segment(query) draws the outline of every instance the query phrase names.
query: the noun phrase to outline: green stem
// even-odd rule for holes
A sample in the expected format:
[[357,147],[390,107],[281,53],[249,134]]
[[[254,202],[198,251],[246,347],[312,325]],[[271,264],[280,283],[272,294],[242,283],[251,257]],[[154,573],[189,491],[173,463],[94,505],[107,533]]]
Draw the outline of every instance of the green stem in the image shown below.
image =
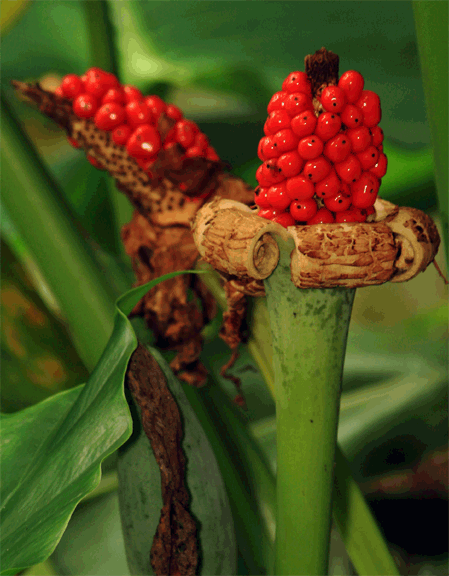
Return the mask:
[[273,341],[273,360],[276,394],[277,464],[276,571],[277,575],[305,574],[309,576],[327,574],[328,569],[335,451],[337,439],[338,416],[346,342],[355,290],[342,288],[328,289],[297,289],[291,281],[290,259],[293,243],[279,240],[281,255],[279,263],[272,275],[264,281]]

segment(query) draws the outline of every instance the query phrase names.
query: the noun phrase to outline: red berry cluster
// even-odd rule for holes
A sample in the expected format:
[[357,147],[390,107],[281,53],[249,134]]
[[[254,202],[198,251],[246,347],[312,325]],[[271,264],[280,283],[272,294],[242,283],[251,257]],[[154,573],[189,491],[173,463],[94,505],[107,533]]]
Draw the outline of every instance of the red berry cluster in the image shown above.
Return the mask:
[[[126,147],[128,154],[133,157],[142,169],[149,172],[160,151],[179,144],[185,149],[185,158],[202,157],[212,161],[219,161],[218,155],[210,145],[207,137],[194,122],[184,119],[181,110],[172,104],[167,104],[159,97],[154,95],[144,96],[136,87],[128,85],[121,86],[117,78],[112,74],[104,71],[96,67],[92,67],[81,77],[71,73],[64,77],[60,86],[56,89],[55,93],[73,101],[72,106],[73,112],[80,118],[91,118],[99,129],[109,131],[115,144]],[[162,140],[158,128],[158,120],[162,114],[176,122]],[[69,142],[76,147],[79,147],[74,140],[69,138]],[[88,156],[90,162],[96,166],[95,159]]]
[[374,92],[364,89],[364,79],[360,73],[352,70],[344,73],[336,85],[327,86],[317,98],[324,109],[317,117],[313,106],[311,84],[305,72],[293,72],[284,80],[281,91],[275,93],[269,102],[267,110],[269,114],[264,126],[265,135],[260,141],[257,154],[263,163],[255,173],[259,185],[255,192],[255,201],[260,209],[257,215],[277,222],[285,227],[301,224],[364,222],[369,215],[375,212],[373,205],[376,199],[382,178],[386,173],[387,159],[383,151],[383,131],[378,125],[381,119],[380,99]]

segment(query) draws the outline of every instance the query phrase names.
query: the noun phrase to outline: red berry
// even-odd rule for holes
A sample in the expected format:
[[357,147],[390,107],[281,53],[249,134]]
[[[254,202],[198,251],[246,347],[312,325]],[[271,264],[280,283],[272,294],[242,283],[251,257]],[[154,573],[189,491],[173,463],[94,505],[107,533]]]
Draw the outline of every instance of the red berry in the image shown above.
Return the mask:
[[346,133],[351,143],[352,149],[354,153],[359,153],[366,149],[367,147],[371,145],[372,139],[369,129],[365,126],[361,126],[361,127],[353,129],[347,130]]
[[60,97],[65,98],[64,93],[61,86],[59,86],[54,90],[54,94]]
[[343,123],[346,127],[351,129],[356,128],[363,125],[363,113],[358,107],[353,104],[347,104],[344,109],[340,116]]
[[98,106],[96,98],[91,94],[84,93],[77,96],[73,103],[72,107],[74,112],[78,117],[85,118],[90,118],[94,116],[97,110]]
[[379,153],[376,147],[371,145],[362,152],[356,155],[361,164],[363,170],[367,170],[373,167],[377,162],[379,157]]
[[351,197],[350,192],[348,187],[346,186],[339,191],[337,195],[331,198],[326,198],[324,201],[326,208],[333,212],[338,212],[346,210],[350,207],[351,203]]
[[290,197],[287,194],[285,181],[278,184],[271,186],[268,190],[267,194],[268,200],[271,206],[272,207],[283,211],[290,205],[291,201]]
[[155,158],[156,157],[153,157],[149,159],[145,159],[135,158],[135,159],[140,168],[146,172],[148,172],[153,164],[154,164]]
[[102,104],[111,103],[113,102],[121,105],[125,105],[125,96],[123,91],[120,87],[118,88],[112,88],[107,91],[102,98]]
[[206,151],[205,149],[194,145],[189,147],[186,150],[185,156],[186,158],[199,157],[205,157],[206,155]]
[[262,138],[259,145],[261,154],[262,154],[263,158],[259,156],[261,160],[266,160],[277,157],[281,154],[280,153],[273,143],[273,136],[267,136]]
[[118,126],[125,123],[126,116],[124,107],[116,103],[108,103],[101,106],[97,111],[94,118],[95,125],[100,129],[109,131]]
[[177,122],[175,127],[176,133],[175,132],[176,141],[180,144],[186,149],[192,145],[193,145],[196,136],[200,131],[198,126],[194,122],[187,120],[181,120]]
[[313,106],[311,98],[305,94],[298,92],[290,94],[286,97],[285,102],[284,110],[292,117],[293,117],[307,110],[310,110]]
[[334,218],[332,214],[327,208],[323,207],[316,212],[315,216],[307,221],[307,225],[320,224],[325,224],[332,223],[334,222]]
[[290,226],[292,226],[296,225],[296,223],[294,219],[290,213],[288,212],[282,212],[284,213],[280,214],[273,219],[273,221],[281,225],[286,228]]
[[297,149],[299,154],[303,159],[307,160],[311,160],[320,156],[323,151],[324,146],[322,140],[318,136],[314,135],[310,135],[300,140],[299,144]]
[[131,135],[132,131],[130,127],[126,124],[122,124],[113,130],[111,135],[114,143],[118,145],[125,145]]
[[111,73],[106,72],[98,68],[91,68],[86,73],[86,79],[84,83],[85,91],[95,96],[96,98],[101,99],[108,90],[112,88],[119,88],[119,80]]
[[297,136],[293,133],[291,129],[284,129],[277,132],[273,137],[273,146],[277,149],[280,154],[296,149],[299,140]]
[[309,180],[314,183],[318,182],[323,179],[327,176],[331,169],[331,165],[322,155],[317,158],[309,161],[305,165],[302,174]]
[[338,133],[341,127],[341,120],[339,116],[331,112],[326,112],[319,116],[315,130],[315,134],[320,137],[323,142],[328,140],[334,136]]
[[181,120],[183,118],[183,114],[181,110],[176,106],[172,104],[168,104],[165,111],[165,115],[169,118],[176,121],[176,122]]
[[326,111],[331,112],[338,113],[342,112],[346,104],[346,98],[345,93],[342,89],[337,86],[327,86],[322,92],[320,100],[323,107]]
[[79,94],[83,91],[83,84],[80,77],[75,74],[67,74],[63,79],[61,85],[61,89],[64,97],[71,99],[75,98]]
[[87,153],[86,157],[89,162],[96,168],[102,170],[104,169],[101,165],[96,158],[88,154]]
[[290,209],[290,213],[295,220],[301,222],[305,222],[309,220],[315,216],[317,212],[318,208],[315,200],[312,197],[311,199],[299,200],[295,200],[291,202]]
[[276,110],[271,112],[266,122],[266,126],[269,134],[275,134],[280,130],[286,128],[290,128],[290,123],[291,119],[288,113],[284,110]]
[[278,91],[280,92],[277,92],[272,96],[268,105],[267,110],[269,114],[274,111],[277,110],[283,110],[285,106],[285,100],[288,95],[288,93],[283,91]]
[[291,93],[296,92],[300,92],[304,93],[310,97],[312,96],[311,88],[311,84],[305,72],[291,72],[284,81],[282,85],[282,90]]
[[351,151],[351,143],[349,139],[346,134],[340,133],[335,136],[331,139],[327,141],[324,150],[324,155],[330,160],[335,163],[343,162],[348,156]]
[[267,195],[269,188],[265,187],[257,187],[255,190],[255,203],[261,208],[270,208],[270,203]]
[[336,212],[335,217],[335,223],[356,222],[366,222],[367,215],[365,211],[354,207],[352,207],[347,210],[339,212]]
[[360,97],[356,102],[356,105],[362,110],[364,119],[364,125],[369,128],[373,127],[379,123],[381,119],[381,112],[380,99],[378,95],[374,92],[369,90],[363,90]]
[[326,198],[330,198],[336,196],[340,190],[341,182],[333,168],[328,175],[322,180],[315,185],[315,191],[318,197],[325,199]]
[[144,124],[135,129],[127,141],[126,147],[129,155],[138,158],[147,159],[154,156],[159,152],[161,145],[160,135],[154,127],[148,124]]
[[335,164],[335,169],[338,175],[343,182],[350,183],[354,182],[360,177],[362,172],[362,168],[360,162],[354,154],[350,154],[343,162]]
[[125,107],[126,117],[128,122],[132,127],[136,127],[143,124],[148,124],[152,123],[153,119],[152,113],[144,102],[142,101],[133,100],[133,101],[127,103]]
[[82,146],[74,139],[70,137],[67,137],[67,139],[70,145],[75,148],[78,149]]
[[256,179],[260,186],[266,187],[270,187],[275,184],[280,182],[285,179],[283,175],[277,168],[276,161],[272,159],[264,162],[256,171]]
[[280,214],[280,211],[272,208],[269,208],[265,209],[260,209],[257,215],[264,218],[271,220],[272,220]]
[[213,147],[209,146],[208,147],[206,151],[206,159],[211,161],[218,162],[220,160],[218,155]]
[[371,214],[375,214],[376,210],[375,210],[374,206],[371,206],[364,210],[368,218]]
[[372,144],[377,147],[378,147],[382,144],[384,137],[383,130],[378,126],[374,126],[369,129],[370,132],[372,137]]
[[385,154],[381,153],[377,162],[374,166],[369,169],[369,171],[379,178],[381,178],[386,174],[387,168],[387,158]]
[[127,103],[134,101],[134,100],[141,101],[143,100],[143,96],[140,90],[135,87],[136,86],[128,85],[124,85],[122,88],[124,93],[125,99]]
[[288,178],[299,174],[304,164],[304,161],[296,151],[292,151],[284,154],[280,156],[277,160],[277,165],[287,179]]
[[358,208],[367,208],[373,205],[376,199],[379,188],[379,182],[376,176],[369,172],[363,172],[360,178],[356,182],[351,185],[352,197],[352,204]]
[[314,114],[313,110],[307,110],[291,119],[291,124],[290,126],[292,130],[298,137],[302,138],[311,134],[314,132],[317,123],[317,119]]
[[353,103],[357,101],[361,94],[364,86],[364,79],[362,75],[358,72],[353,70],[349,70],[343,74],[340,78],[337,86],[345,92],[347,103]]
[[309,199],[313,197],[315,193],[315,189],[314,184],[302,176],[295,176],[287,179],[286,186],[286,190],[287,194],[291,200],[302,200]]
[[167,106],[165,102],[158,96],[155,95],[151,95],[144,98],[145,103],[151,111],[154,117],[154,118],[158,119],[160,115],[166,111]]

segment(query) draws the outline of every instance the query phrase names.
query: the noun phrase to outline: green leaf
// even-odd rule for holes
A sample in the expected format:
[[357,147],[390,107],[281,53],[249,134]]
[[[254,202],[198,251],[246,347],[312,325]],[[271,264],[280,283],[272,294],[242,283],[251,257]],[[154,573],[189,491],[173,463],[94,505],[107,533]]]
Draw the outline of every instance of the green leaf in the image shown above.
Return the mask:
[[[187,460],[186,483],[191,496],[190,509],[199,526],[200,560],[199,574],[206,576],[235,574],[237,558],[237,551],[232,514],[225,487],[217,461],[208,439],[178,380],[173,374],[163,357],[157,350],[148,346],[148,350],[154,357],[166,376],[168,387],[174,398],[182,415],[184,436],[182,442],[182,447]],[[130,405],[133,416],[134,430],[133,436],[119,451],[118,467],[120,508],[128,563],[132,575],[154,574],[150,564],[150,552],[154,535],[158,524],[162,505],[160,471],[149,441],[141,425],[140,410],[131,396]]]
[[78,502],[99,484],[101,475],[100,463],[121,445],[131,435],[131,419],[122,388],[128,361],[137,344],[137,340],[127,316],[136,304],[152,287],[165,280],[191,271],[181,271],[168,274],[127,292],[117,300],[113,332],[101,357],[87,384],[53,396],[36,405],[11,415],[1,414],[2,433],[1,447],[2,484],[0,493],[1,509],[1,574],[9,575],[45,560],[57,545]]

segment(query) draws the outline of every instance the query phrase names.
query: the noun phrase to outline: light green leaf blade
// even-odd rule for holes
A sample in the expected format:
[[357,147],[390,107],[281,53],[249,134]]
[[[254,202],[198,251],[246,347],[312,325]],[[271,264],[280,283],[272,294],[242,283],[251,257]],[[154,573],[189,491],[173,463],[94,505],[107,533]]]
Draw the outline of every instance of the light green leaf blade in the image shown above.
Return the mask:
[[103,353],[87,384],[53,396],[38,404],[17,413],[1,415],[2,432],[1,445],[2,484],[0,493],[1,509],[1,574],[9,575],[45,560],[57,545],[78,502],[98,485],[101,475],[100,463],[121,445],[131,434],[131,420],[122,388],[128,361],[137,344],[137,340],[127,316],[135,305],[152,287],[165,280],[190,271],[180,271],[168,274],[127,292],[117,300],[113,332]]

